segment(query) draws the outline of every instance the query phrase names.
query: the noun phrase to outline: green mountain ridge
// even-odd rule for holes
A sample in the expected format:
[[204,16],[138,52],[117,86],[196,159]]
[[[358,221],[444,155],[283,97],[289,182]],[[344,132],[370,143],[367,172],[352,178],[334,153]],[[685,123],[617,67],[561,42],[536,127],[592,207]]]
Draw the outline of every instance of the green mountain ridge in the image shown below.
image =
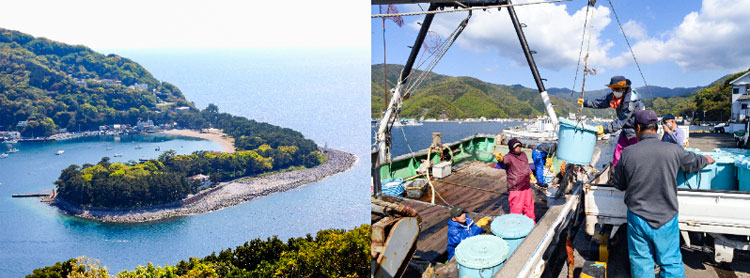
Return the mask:
[[[404,103],[400,114],[401,118],[435,118],[450,119],[473,118],[523,118],[540,116],[544,114],[544,106],[540,96],[536,90],[518,86],[501,85],[488,83],[472,77],[458,77],[429,73],[426,79]],[[371,94],[372,106],[371,115],[373,119],[380,118],[384,109],[383,70],[383,64],[371,65]],[[550,96],[556,112],[560,115],[566,115],[578,111],[576,104],[555,96]],[[386,69],[386,83],[389,89],[394,87],[403,68],[403,65],[387,64]],[[583,113],[588,116],[609,116],[614,114],[610,111],[586,109]],[[415,71],[411,76],[417,76],[423,72]]]
[[[452,119],[485,117],[490,118],[524,118],[544,115],[544,107],[538,91],[518,85],[504,85],[488,83],[472,77],[458,77],[429,73],[426,81],[414,91],[412,96],[404,102],[400,117],[405,118],[437,118]],[[694,117],[703,120],[705,110],[705,120],[718,121],[728,120],[730,113],[731,87],[728,83],[746,72],[742,72],[724,75],[706,86],[686,88],[669,88],[650,85],[654,99],[649,96],[645,87],[637,88],[645,100],[646,107],[654,110],[660,115],[671,113],[678,116]],[[550,88],[550,98],[558,116],[566,116],[570,113],[576,113],[578,108],[575,102],[579,95],[578,91],[571,96],[569,88]],[[372,85],[372,105],[371,118],[376,119],[382,117],[384,92],[383,87],[383,64],[371,65]],[[389,63],[385,68],[388,89],[394,88],[403,66]],[[614,109],[584,109],[584,116],[614,117]],[[586,91],[586,99],[601,97],[607,93],[607,89]],[[422,72],[417,71],[411,75],[416,76]]]
[[[187,107],[192,111],[197,112],[195,106],[186,100],[178,88],[170,83],[158,81],[143,67],[131,60],[114,54],[102,55],[84,46],[78,45],[74,46],[42,38],[38,38],[16,31],[0,28],[0,130],[19,130],[25,136],[48,136],[63,128],[74,130],[95,130],[101,125],[118,123],[127,124],[135,124],[140,119],[166,120],[170,118],[177,118],[172,108],[182,106]],[[26,126],[16,127],[20,121],[28,121]]]

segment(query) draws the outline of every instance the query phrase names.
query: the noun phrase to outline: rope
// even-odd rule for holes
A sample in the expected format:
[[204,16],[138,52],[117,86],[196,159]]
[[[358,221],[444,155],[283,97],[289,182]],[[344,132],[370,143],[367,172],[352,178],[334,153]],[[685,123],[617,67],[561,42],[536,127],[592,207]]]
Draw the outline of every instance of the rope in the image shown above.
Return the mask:
[[495,5],[465,8],[449,10],[441,10],[427,11],[415,12],[392,14],[380,14],[372,15],[371,18],[389,17],[398,16],[407,16],[422,15],[431,14],[448,13],[468,11],[475,10],[484,10],[498,8],[508,7],[523,6],[541,4],[546,4],[551,3],[573,1],[571,0],[547,0],[549,1],[544,1],[524,3],[512,4]]
[[[465,28],[467,26],[468,22],[472,15],[471,10],[468,15],[454,30],[447,39],[442,42],[438,47],[438,51],[433,52],[425,61],[425,62],[434,55],[434,58],[430,62],[426,68],[422,70],[421,74],[414,79],[410,80],[405,91],[405,95],[410,95],[412,91],[413,91],[421,85],[428,75],[447,52],[455,41]],[[417,68],[421,67],[421,64],[417,67]],[[413,74],[416,70],[412,72]]]
[[[584,65],[582,81],[582,85],[580,97],[582,99],[584,98],[585,88],[586,77],[589,73],[593,75],[596,75],[596,70],[588,68],[588,60],[590,53],[590,45],[593,32],[593,24],[589,24],[589,36],[587,46],[587,51],[586,55],[584,59]],[[582,123],[583,106],[579,106],[579,112],[577,116],[577,122]],[[592,10],[591,17],[592,22],[593,20],[593,16],[594,12]]]
[[571,91],[570,95],[572,96],[575,90],[575,87],[577,79],[578,72],[580,65],[582,54],[583,45],[585,40],[586,28],[588,23],[589,5],[587,5],[586,10],[585,18],[582,35],[581,44],[580,44],[578,60],[577,64],[576,69],[573,86],[571,87]]
[[652,94],[641,69],[632,48],[628,38],[625,33],[621,23],[611,0],[608,0],[609,3],[613,13],[615,17],[619,27],[624,37],[638,70],[643,80],[647,90],[651,99],[654,99]]

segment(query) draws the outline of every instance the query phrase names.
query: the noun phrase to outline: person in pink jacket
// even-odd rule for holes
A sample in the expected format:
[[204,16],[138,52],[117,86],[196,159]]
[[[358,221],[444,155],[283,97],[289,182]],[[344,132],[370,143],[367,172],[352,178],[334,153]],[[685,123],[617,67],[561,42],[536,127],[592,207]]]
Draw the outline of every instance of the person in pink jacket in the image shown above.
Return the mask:
[[507,183],[509,194],[510,213],[521,214],[525,215],[535,221],[534,206],[532,189],[530,185],[532,177],[532,172],[530,168],[527,156],[521,149],[521,141],[513,137],[508,143],[510,152],[503,157],[499,152],[496,156],[498,163],[506,169]]

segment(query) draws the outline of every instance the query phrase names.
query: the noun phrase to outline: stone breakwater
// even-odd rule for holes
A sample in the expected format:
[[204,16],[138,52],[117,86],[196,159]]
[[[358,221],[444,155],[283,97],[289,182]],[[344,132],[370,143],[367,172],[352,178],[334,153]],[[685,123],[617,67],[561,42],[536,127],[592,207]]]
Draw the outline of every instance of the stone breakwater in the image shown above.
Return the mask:
[[238,204],[256,198],[279,192],[287,191],[309,183],[321,180],[327,177],[350,169],[357,161],[357,157],[350,153],[329,149],[326,162],[313,168],[279,173],[262,177],[248,177],[222,183],[213,188],[188,197],[178,202],[164,205],[127,209],[111,209],[105,208],[83,207],[71,204],[59,198],[49,199],[44,200],[67,214],[86,219],[104,222],[125,223],[133,223],[153,221],[182,216],[213,211]]

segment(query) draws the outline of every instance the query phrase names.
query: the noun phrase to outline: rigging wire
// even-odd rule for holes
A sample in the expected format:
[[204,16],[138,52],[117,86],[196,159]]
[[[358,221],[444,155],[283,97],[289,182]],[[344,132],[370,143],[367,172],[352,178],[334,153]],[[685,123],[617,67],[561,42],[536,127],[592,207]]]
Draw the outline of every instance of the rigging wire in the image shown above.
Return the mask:
[[432,14],[447,13],[468,11],[475,10],[482,10],[498,8],[509,7],[522,6],[553,3],[560,2],[567,2],[573,0],[550,0],[546,1],[543,1],[524,3],[511,4],[495,5],[475,7],[471,7],[458,9],[446,10],[437,10],[429,11],[415,12],[392,14],[380,14],[372,15],[371,18],[389,17],[396,16],[408,16],[428,14]]
[[590,5],[587,5],[584,20],[585,18],[583,29],[581,42],[579,50],[578,62],[577,62],[575,75],[573,85],[571,89],[570,95],[572,96],[575,91],[575,87],[577,79],[578,73],[578,71],[580,67],[580,63],[582,55],[583,46],[585,39],[586,29],[588,22],[589,9]]
[[[591,40],[593,36],[593,19],[594,11],[591,12],[591,18],[592,24],[589,24],[589,36],[587,46],[587,50],[586,55],[584,59],[584,66],[582,80],[582,85],[580,97],[582,99],[584,98],[585,90],[585,86],[586,78],[587,74],[595,75],[597,70],[588,68],[588,60],[590,53],[590,46]],[[577,116],[577,121],[582,124],[583,112],[583,108],[582,104],[579,108],[579,112]]]
[[648,85],[641,69],[632,48],[628,38],[625,33],[621,23],[611,0],[608,0],[609,3],[613,13],[615,17],[619,27],[624,37],[632,56],[639,72],[643,80],[650,97],[653,99],[653,95],[651,94],[650,89]]

